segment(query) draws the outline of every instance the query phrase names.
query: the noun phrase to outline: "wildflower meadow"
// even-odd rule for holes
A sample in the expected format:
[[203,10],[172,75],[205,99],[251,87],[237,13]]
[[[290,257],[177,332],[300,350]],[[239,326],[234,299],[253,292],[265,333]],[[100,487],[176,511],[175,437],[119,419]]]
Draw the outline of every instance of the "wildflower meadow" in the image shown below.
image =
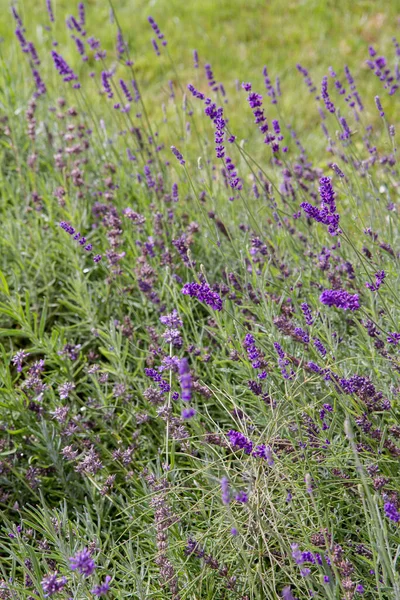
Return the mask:
[[0,599],[35,600],[135,599],[140,600],[400,600],[400,236],[399,232],[400,174],[397,159],[400,87],[400,3],[236,0],[195,1],[70,0],[1,1],[0,32]]

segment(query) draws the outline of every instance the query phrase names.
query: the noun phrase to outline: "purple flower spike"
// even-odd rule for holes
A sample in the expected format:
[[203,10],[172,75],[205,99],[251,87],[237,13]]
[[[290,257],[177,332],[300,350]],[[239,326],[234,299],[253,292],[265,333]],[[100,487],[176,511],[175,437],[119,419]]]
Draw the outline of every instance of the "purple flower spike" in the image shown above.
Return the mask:
[[400,514],[396,508],[395,504],[394,504],[390,502],[386,502],[384,505],[384,509],[386,517],[390,519],[392,521],[397,523],[400,522]]
[[55,21],[54,14],[52,8],[51,0],[46,0],[46,4],[47,10],[49,16],[50,22],[54,22]]
[[41,582],[42,588],[45,593],[45,597],[50,597],[54,594],[60,592],[67,583],[67,578],[64,576],[58,579],[57,578],[57,573],[50,575],[46,576]]
[[383,118],[385,116],[379,96],[376,96],[375,99],[375,103],[377,108],[379,112],[381,117]]
[[228,433],[228,437],[231,445],[236,449],[243,449],[246,454],[252,454],[253,445],[252,441],[248,439],[245,435],[240,432],[231,429]]
[[185,164],[185,159],[184,161],[183,156],[175,146],[172,146],[170,147],[172,152],[176,157],[182,166],[183,165]]
[[86,577],[90,576],[94,571],[96,567],[94,561],[91,556],[87,548],[84,548],[83,550],[76,553],[75,556],[70,558],[70,566],[71,570],[77,570]]
[[225,477],[223,477],[220,482],[221,488],[221,496],[223,504],[228,505],[230,501],[229,480]]
[[178,368],[180,378],[180,382],[182,394],[182,400],[186,402],[190,402],[191,398],[192,384],[192,380],[189,365],[187,360],[188,359],[184,358],[180,360]]
[[319,299],[322,304],[329,306],[334,306],[341,309],[354,311],[360,309],[359,299],[359,295],[355,294],[353,295],[344,290],[325,290],[321,295]]
[[103,583],[98,585],[94,587],[91,591],[92,594],[98,597],[104,596],[109,592],[110,588],[109,584],[111,580],[111,576],[107,575]]
[[196,297],[199,301],[204,303],[211,307],[214,310],[221,311],[223,305],[222,300],[218,293],[211,290],[211,288],[206,283],[200,284],[194,282],[185,284],[181,291],[184,295],[188,295],[192,297]]
[[[55,66],[60,75],[63,76],[63,82],[77,81],[77,77],[73,70],[69,66],[63,58],[63,57],[53,50],[51,53]],[[80,86],[80,84],[75,84],[76,85]]]

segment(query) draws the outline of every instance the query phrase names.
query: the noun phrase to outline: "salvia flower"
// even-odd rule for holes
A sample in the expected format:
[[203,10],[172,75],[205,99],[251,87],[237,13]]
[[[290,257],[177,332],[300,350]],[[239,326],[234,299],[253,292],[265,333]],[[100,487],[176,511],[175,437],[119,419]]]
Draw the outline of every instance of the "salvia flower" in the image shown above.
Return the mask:
[[111,576],[107,575],[102,583],[94,587],[91,591],[91,593],[95,596],[99,597],[104,596],[108,593],[110,589],[110,585],[109,584],[111,580]]
[[57,573],[50,575],[46,576],[41,582],[42,588],[45,593],[45,597],[50,597],[54,594],[59,592],[63,589],[67,582],[67,578],[64,576],[60,578],[57,578]]
[[181,291],[184,295],[188,295],[192,297],[196,297],[199,301],[205,303],[213,309],[218,311],[222,310],[223,303],[221,298],[218,293],[213,291],[206,283],[199,284],[194,282],[185,284]]
[[320,302],[325,305],[330,306],[334,306],[341,309],[354,311],[360,309],[359,298],[358,294],[353,295],[348,292],[344,290],[331,290],[327,289],[320,296]]
[[54,22],[55,20],[53,11],[52,7],[51,0],[46,0],[46,4],[47,10],[49,16],[50,22]]
[[85,548],[81,551],[77,552],[74,556],[70,558],[70,566],[71,570],[76,570],[80,573],[86,577],[90,576],[94,571],[96,567],[94,561],[91,556],[87,548]]
[[194,68],[199,68],[199,59],[197,50],[194,50],[193,53],[193,58]]
[[185,159],[184,161],[183,156],[175,146],[172,146],[170,147],[172,152],[176,157],[182,166],[183,165],[185,164]]

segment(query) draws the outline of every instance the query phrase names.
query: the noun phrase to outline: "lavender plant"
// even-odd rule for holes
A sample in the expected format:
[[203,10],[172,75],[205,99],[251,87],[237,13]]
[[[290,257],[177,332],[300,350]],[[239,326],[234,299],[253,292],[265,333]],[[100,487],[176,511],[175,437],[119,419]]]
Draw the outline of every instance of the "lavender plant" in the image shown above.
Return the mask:
[[[45,598],[266,599],[400,599],[399,558],[400,493],[398,467],[400,454],[399,393],[398,225],[400,176],[397,164],[396,107],[400,77],[399,44],[395,38],[381,50],[362,42],[365,63],[321,65],[321,69],[293,61],[278,73],[260,64],[250,81],[232,83],[236,73],[223,72],[210,49],[182,51],[161,15],[142,19],[151,63],[163,78],[157,94],[146,94],[150,66],[142,62],[129,28],[136,22],[111,2],[108,6],[112,45],[103,42],[103,32],[94,27],[94,7],[80,3],[66,14],[56,2],[45,1],[33,22],[45,25],[41,36],[20,6],[12,6],[8,20],[15,30],[14,46],[7,42],[5,53],[17,52],[22,76],[12,74],[3,58],[1,94],[2,252],[0,258],[1,389],[0,422],[1,598]],[[188,63],[183,72],[177,58]]]

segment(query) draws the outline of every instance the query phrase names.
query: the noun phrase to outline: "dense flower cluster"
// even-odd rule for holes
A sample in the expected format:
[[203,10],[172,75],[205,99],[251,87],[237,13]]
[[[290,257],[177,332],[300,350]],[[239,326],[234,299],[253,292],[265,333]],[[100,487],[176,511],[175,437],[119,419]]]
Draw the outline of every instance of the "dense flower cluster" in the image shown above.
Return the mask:
[[223,303],[221,298],[218,293],[213,291],[206,283],[199,284],[194,282],[185,284],[181,291],[184,295],[188,295],[196,298],[201,302],[206,304],[212,308],[213,310],[220,311],[222,310]]
[[344,290],[325,290],[320,296],[320,302],[328,306],[334,306],[341,309],[354,311],[360,309],[359,298],[359,294],[351,294]]

